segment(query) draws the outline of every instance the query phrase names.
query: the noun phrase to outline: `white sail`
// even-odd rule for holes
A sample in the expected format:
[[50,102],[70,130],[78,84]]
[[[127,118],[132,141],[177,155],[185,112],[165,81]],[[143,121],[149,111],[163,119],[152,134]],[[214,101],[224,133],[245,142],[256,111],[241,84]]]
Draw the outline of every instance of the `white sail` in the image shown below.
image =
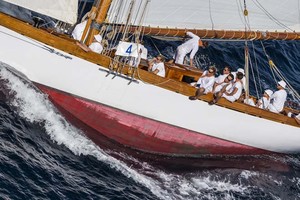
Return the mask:
[[77,19],[78,5],[78,0],[61,0],[57,1],[49,0],[29,0],[31,1],[25,0],[3,0],[8,2],[25,8],[36,12],[42,14],[49,16],[58,20],[66,22],[72,24],[76,23]]
[[[139,19],[142,15],[135,15],[142,8],[145,3],[149,2],[146,17],[142,25],[154,27],[184,28],[191,29],[238,30],[245,31],[245,19],[243,14],[244,6],[244,0],[163,0],[135,0],[135,9],[131,20],[132,24],[138,25]],[[256,0],[246,0],[246,6],[249,13],[249,24],[252,31],[268,31],[293,31],[300,32],[299,1],[297,0],[266,0],[262,1]],[[123,11],[126,6],[123,5],[118,16],[118,22],[125,22],[127,12]],[[131,0],[123,0],[122,3],[128,6]],[[113,5],[119,2],[119,0],[114,0]],[[110,12],[113,12],[118,9],[111,9]],[[114,15],[110,13],[110,16],[116,16]]]

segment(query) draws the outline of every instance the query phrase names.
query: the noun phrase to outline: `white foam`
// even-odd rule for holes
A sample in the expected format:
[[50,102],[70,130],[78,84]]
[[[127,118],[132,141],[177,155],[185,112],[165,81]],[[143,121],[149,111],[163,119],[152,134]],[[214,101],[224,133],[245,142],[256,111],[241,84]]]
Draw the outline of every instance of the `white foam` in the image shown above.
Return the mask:
[[[12,102],[13,106],[18,107],[18,113],[20,116],[33,123],[45,122],[45,129],[47,133],[51,138],[51,139],[59,144],[63,144],[72,151],[75,155],[90,155],[95,157],[100,161],[104,162],[123,174],[148,188],[153,194],[162,199],[171,199],[165,191],[159,188],[157,182],[151,178],[139,173],[135,170],[129,167],[124,163],[110,156],[83,135],[80,130],[77,129],[68,123],[54,108],[45,95],[38,92],[31,86],[21,81],[20,79],[5,68],[1,67],[0,72],[1,77],[8,80],[8,86],[10,90],[14,92],[15,96]],[[0,66],[4,66],[0,62]]]
[[[47,98],[47,96],[38,92],[29,84],[24,82],[5,68],[0,67],[0,76],[8,80],[8,86],[15,94],[12,104],[18,108],[18,115],[33,123],[43,123],[46,132],[55,143],[64,145],[77,155],[90,155],[107,164],[112,168],[120,172],[127,177],[146,187],[155,195],[161,199],[219,199],[220,191],[223,195],[224,199],[233,199],[230,192],[248,193],[248,187],[237,184],[233,184],[226,180],[221,180],[211,179],[212,174],[209,173],[203,174],[180,175],[172,174],[157,170],[147,163],[139,163],[139,161],[127,155],[123,155],[123,157],[141,165],[143,169],[137,170],[132,168],[125,163],[109,155],[97,146],[90,140],[86,138],[82,132],[71,125],[59,114]],[[0,66],[2,65],[0,61]]]
[[247,170],[243,170],[240,175],[241,177],[245,179],[249,179],[251,177],[260,175],[256,172],[251,171]]

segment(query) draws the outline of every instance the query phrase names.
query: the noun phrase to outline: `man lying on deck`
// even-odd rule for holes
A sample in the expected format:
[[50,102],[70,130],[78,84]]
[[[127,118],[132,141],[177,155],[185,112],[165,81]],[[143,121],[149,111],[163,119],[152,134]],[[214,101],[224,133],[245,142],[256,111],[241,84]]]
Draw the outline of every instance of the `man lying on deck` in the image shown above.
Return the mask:
[[242,93],[243,87],[242,83],[243,75],[241,72],[238,72],[236,75],[236,79],[231,88],[227,89],[227,85],[219,92],[215,95],[213,100],[209,102],[209,105],[213,105],[213,104],[217,103],[220,98],[223,97],[228,100],[228,101],[233,102],[237,100],[238,100]]

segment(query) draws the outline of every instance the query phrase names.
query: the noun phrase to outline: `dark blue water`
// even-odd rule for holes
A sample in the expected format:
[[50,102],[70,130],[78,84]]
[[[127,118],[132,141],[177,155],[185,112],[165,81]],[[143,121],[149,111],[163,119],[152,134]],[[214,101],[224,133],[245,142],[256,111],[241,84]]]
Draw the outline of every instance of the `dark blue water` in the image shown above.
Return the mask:
[[[146,155],[132,151],[103,138],[103,145],[99,147],[85,137],[83,131],[75,127],[64,118],[49,101],[46,96],[42,94],[29,82],[21,79],[5,68],[8,67],[1,62],[0,67],[0,193],[0,199],[146,199],[263,199],[300,199],[300,155],[232,157],[228,156],[219,157],[207,156],[200,158],[173,162],[167,158]],[[295,41],[262,41],[268,54],[298,93],[300,92],[300,43]],[[210,65],[215,65],[220,69],[226,65],[230,65],[234,70],[243,66],[243,57],[244,42],[230,42],[210,41],[210,46],[206,49],[200,49],[197,55],[198,64],[201,69],[205,69]],[[275,83],[268,67],[266,56],[259,41],[249,42],[249,47],[253,63],[255,63],[255,55],[259,73],[253,72],[256,82],[259,76],[262,89],[270,88],[275,90]],[[179,42],[162,41],[152,38],[145,38],[145,42],[151,56],[161,53],[170,59]],[[251,93],[255,95],[254,79],[251,72]],[[298,102],[292,99],[292,95],[289,95],[290,101]],[[87,128],[84,131],[94,131]]]
[[[9,71],[6,65],[1,64],[0,73],[1,80],[0,105],[1,112],[0,119],[0,175],[1,179],[0,188],[0,198],[5,199],[300,199],[300,155],[244,157],[220,157],[206,156],[185,161],[183,166],[164,158],[167,164],[161,164],[162,159],[130,151],[123,147],[108,141],[99,147],[85,137],[83,132],[72,125],[61,115],[49,101],[46,96],[40,93],[31,83],[20,78]],[[275,48],[274,53],[280,64],[278,66],[290,64],[289,68],[285,66],[280,69],[290,77],[295,86],[299,88],[299,80],[296,75],[299,68],[296,64],[299,58],[294,55],[287,58],[285,56],[296,50],[297,42],[268,42],[269,45],[279,45],[283,54]],[[230,56],[238,53],[242,45],[227,46],[231,43],[215,43],[211,44],[210,49],[202,50],[198,53],[210,63],[234,63],[237,67],[239,58]],[[261,71],[263,77],[269,77],[268,71]],[[267,85],[273,81],[266,79],[265,84]],[[211,54],[220,55],[216,58],[211,56]],[[219,51],[224,52],[221,57]]]

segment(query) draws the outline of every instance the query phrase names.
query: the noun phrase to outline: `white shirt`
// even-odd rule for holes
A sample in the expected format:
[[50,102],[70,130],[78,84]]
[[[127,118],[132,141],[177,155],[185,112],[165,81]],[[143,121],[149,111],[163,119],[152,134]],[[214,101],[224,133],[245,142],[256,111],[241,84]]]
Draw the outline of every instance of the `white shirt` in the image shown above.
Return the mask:
[[261,104],[258,106],[258,107],[262,109],[267,109],[270,103],[270,99],[265,98],[267,97],[262,97],[262,98],[257,101]]
[[152,72],[156,70],[157,68],[159,72],[156,74],[162,77],[165,77],[165,70],[164,63],[162,62],[158,63],[154,63],[152,67]]
[[222,74],[224,75],[219,75],[219,76],[215,78],[215,83],[219,83],[218,84],[215,88],[214,93],[221,91],[221,89],[222,89],[224,85],[229,84],[224,82],[224,81],[228,75],[229,74]]
[[141,51],[142,49],[141,58],[143,59],[147,59],[148,53],[147,47],[146,49],[144,45],[141,45]]
[[98,42],[92,42],[94,43],[90,44],[89,48],[94,52],[101,54],[99,53],[101,53],[103,49],[102,45]]
[[275,92],[274,93],[271,97],[270,99],[272,103],[270,103],[268,108],[269,108],[270,111],[274,112],[278,111],[276,112],[281,112],[283,110],[285,102],[287,97],[287,92],[283,89],[281,89]]
[[84,21],[76,25],[72,33],[72,37],[76,40],[80,41],[84,31],[85,27],[87,23],[87,20]]
[[[243,89],[246,89],[246,80],[245,75],[244,75],[241,81],[242,81],[243,85]],[[230,73],[233,74],[234,78],[235,81],[236,79],[236,77],[237,71],[235,72]]]
[[214,93],[216,93],[222,90],[222,88],[226,85],[227,85],[225,90],[227,91],[228,90],[232,87],[232,83],[231,82],[225,83],[227,82],[224,82],[219,85],[215,87]]
[[235,100],[239,99],[240,95],[241,97],[243,87],[241,82],[239,80],[237,83],[236,81],[230,89],[229,89],[228,93],[231,93],[236,87],[237,89],[237,90],[235,94],[233,95],[232,95],[235,99]]
[[252,98],[248,98],[248,100],[246,99],[244,99],[244,103],[252,106],[255,106],[254,102]]
[[198,42],[200,38],[201,37],[199,37],[191,32],[187,32],[186,34],[191,37],[193,37],[187,41],[179,46],[177,47],[179,48],[177,48],[179,52],[177,53],[182,54],[184,54],[185,55],[189,53],[190,53],[190,59],[193,59],[199,48]]
[[221,84],[219,83],[223,83],[225,79],[228,75],[229,74],[222,74],[224,75],[219,75],[219,76],[215,78],[215,82]]
[[205,89],[205,93],[211,92],[212,91],[215,79],[216,78],[214,76],[210,76],[212,77],[205,76],[208,72],[209,71],[204,71],[202,76],[198,79],[197,84],[200,84],[200,88],[201,87]]

